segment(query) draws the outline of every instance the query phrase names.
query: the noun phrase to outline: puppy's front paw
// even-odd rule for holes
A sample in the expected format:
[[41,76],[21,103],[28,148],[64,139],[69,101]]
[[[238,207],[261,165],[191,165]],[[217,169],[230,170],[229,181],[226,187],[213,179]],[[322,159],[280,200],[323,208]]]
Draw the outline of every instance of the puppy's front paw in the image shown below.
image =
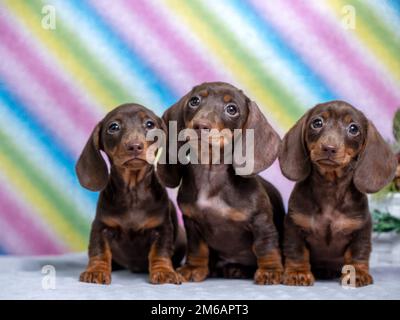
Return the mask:
[[284,285],[295,286],[311,286],[313,285],[315,280],[313,275],[311,272],[307,271],[298,271],[294,270],[292,271],[285,271],[283,275],[283,283]]
[[101,284],[105,284],[107,285],[111,283],[111,274],[110,272],[100,271],[84,271],[86,272],[82,272],[80,276],[79,281],[83,282]]
[[161,270],[157,271],[151,271],[150,273],[149,280],[150,278],[150,283],[155,284],[181,284],[183,279],[182,280],[182,276],[173,270]]
[[[357,287],[361,287],[373,284],[373,279],[369,272],[364,270],[356,269],[355,278],[355,286]],[[343,278],[345,275],[341,277]],[[351,285],[350,283],[349,285]]]
[[258,268],[256,271],[254,278],[255,284],[262,285],[275,285],[280,284],[282,280],[283,270],[279,269],[268,269]]
[[183,281],[187,282],[190,281],[196,282],[200,282],[206,279],[209,273],[209,271],[208,267],[197,267],[189,265],[185,265],[177,269],[177,272],[183,277]]

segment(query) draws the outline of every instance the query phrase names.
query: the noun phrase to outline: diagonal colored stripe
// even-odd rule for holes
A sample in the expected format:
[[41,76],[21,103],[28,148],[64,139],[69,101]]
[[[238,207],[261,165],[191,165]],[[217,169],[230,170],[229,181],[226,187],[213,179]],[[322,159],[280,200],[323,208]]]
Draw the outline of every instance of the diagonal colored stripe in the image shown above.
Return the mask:
[[[357,7],[357,12],[361,11],[357,16],[355,33],[357,34],[358,39],[364,42],[369,49],[374,53],[379,60],[383,62],[396,80],[400,84],[400,62],[398,58],[398,54],[393,47],[391,39],[386,39],[385,36],[382,40],[377,34],[374,25],[374,21],[367,20],[362,14],[363,10]],[[341,17],[341,9],[345,3],[335,0],[326,3],[331,7],[335,13],[337,17]]]
[[321,43],[329,49],[337,58],[338,62],[348,67],[355,75],[358,81],[372,94],[377,97],[382,104],[393,110],[397,99],[395,94],[389,91],[375,75],[367,65],[356,56],[351,48],[343,39],[343,38],[336,28],[328,25],[324,17],[318,15],[310,6],[303,2],[289,2],[284,0],[287,6],[289,6],[296,12],[298,16],[302,18],[319,37]]
[[[171,0],[167,2],[170,8],[180,15],[181,18],[189,25],[198,36],[208,43],[210,50],[219,57],[224,66],[232,71],[239,81],[249,88],[256,101],[267,108],[272,114],[276,121],[280,122],[284,128],[288,128],[292,124],[293,120],[301,115],[303,111],[298,107],[298,103],[285,91],[285,89],[267,74],[260,72],[261,68],[258,62],[239,44],[235,40],[229,32],[219,23],[215,17],[209,14],[202,4],[197,1],[187,2],[182,2],[175,0]],[[243,65],[242,61],[247,61],[246,66]]]
[[[20,173],[18,178],[16,177],[10,180],[17,181],[20,179],[27,181],[31,181],[27,184],[32,184],[28,192],[32,192],[34,187],[36,193],[40,192],[42,200],[43,199],[54,207],[54,213],[56,212],[62,215],[65,224],[69,226],[71,233],[73,229],[77,232],[77,240],[81,237],[86,237],[89,231],[88,221],[82,218],[71,205],[63,196],[50,187],[48,182],[43,179],[40,173],[33,168],[22,154],[9,144],[4,134],[0,131],[0,138],[2,142],[0,145],[1,154],[0,158],[1,162],[0,166],[7,175],[10,171],[15,172],[16,169]],[[18,162],[18,170],[13,166]]]
[[[279,34],[268,22],[261,17],[259,12],[248,2],[237,0],[226,0],[218,2],[226,3],[232,6],[243,19],[252,26],[254,34],[260,37],[264,42],[269,44],[277,54],[278,58],[283,60],[283,64],[293,73],[297,76],[297,85],[307,87],[316,96],[317,102],[336,99],[337,95],[313,69],[312,65],[308,65],[293,49],[286,44]],[[209,3],[213,6],[213,1]]]
[[[21,104],[10,97],[4,89],[0,87],[0,126],[7,127],[11,122],[13,125],[13,131],[5,131],[7,138],[11,142],[17,145],[22,141],[29,141],[29,144],[23,146],[25,152],[31,154],[30,159],[37,167],[41,167],[43,173],[53,184],[60,192],[65,192],[65,196],[74,196],[71,200],[84,216],[89,216],[95,212],[95,205],[97,201],[97,193],[90,192],[82,188],[79,184],[75,175],[74,165],[75,161],[63,155],[63,151],[59,146],[55,146],[52,142],[52,136],[45,136],[39,125],[35,122],[34,118],[28,117],[25,113],[21,113]],[[58,176],[57,180],[51,180],[54,176]],[[42,166],[45,160],[47,166]]]
[[2,31],[2,43],[8,47],[8,49],[12,51],[16,59],[28,69],[30,73],[42,86],[46,91],[49,94],[53,97],[59,108],[63,108],[70,119],[72,121],[78,126],[79,126],[89,135],[91,129],[98,120],[97,114],[92,113],[88,107],[82,104],[76,99],[75,94],[57,75],[54,71],[49,69],[45,61],[42,61],[40,57],[35,54],[23,41],[15,41],[18,37],[13,27],[8,25],[0,17],[0,28]]
[[[91,22],[93,26],[104,38],[108,39],[108,45],[114,48],[122,56],[131,62],[128,67],[136,70],[137,73],[145,76],[142,81],[146,81],[153,86],[153,90],[159,95],[161,101],[174,101],[175,99],[174,93],[167,83],[163,82],[161,78],[152,70],[152,66],[148,64],[144,61],[139,59],[139,54],[121,40],[118,34],[107,25],[103,19],[89,3],[72,0],[70,3],[74,5],[75,10],[80,12]],[[133,99],[126,99],[123,101],[130,101]]]
[[48,51],[53,53],[60,63],[81,83],[91,92],[93,96],[96,96],[102,106],[112,106],[116,105],[118,100],[126,100],[115,98],[115,92],[111,89],[118,89],[114,86],[108,87],[107,82],[104,78],[103,68],[88,70],[87,65],[93,66],[94,63],[92,57],[85,54],[80,44],[74,42],[75,37],[65,29],[60,21],[58,21],[58,26],[56,30],[49,31],[42,28],[40,22],[42,17],[40,14],[40,8],[35,9],[35,3],[28,1],[7,1],[6,4],[9,9],[32,33],[36,37],[46,46]]
[[[252,5],[255,6],[265,20],[268,20],[290,46],[312,66],[324,80],[331,87],[338,93],[338,98],[346,101],[360,108],[365,112],[367,116],[374,120],[376,124],[384,135],[388,137],[392,137],[391,130],[387,125],[391,120],[390,113],[381,102],[365,88],[358,80],[351,70],[345,65],[338,61],[334,53],[330,51],[328,47],[323,44],[314,30],[310,28],[306,21],[293,10],[291,6],[286,6],[283,1],[271,2],[264,2],[252,1]],[[373,56],[369,57],[364,47],[358,47],[355,56],[362,56],[369,64],[371,68],[375,62]],[[333,17],[328,14],[324,14],[325,19],[324,23],[328,23],[328,19]],[[382,73],[375,72],[381,80],[386,78]],[[387,85],[395,91],[396,87],[388,83]],[[323,8],[327,10],[329,14],[329,8]],[[290,20],[290,24],[285,22]]]
[[154,32],[156,33],[167,49],[173,53],[177,60],[181,61],[184,65],[187,71],[197,78],[197,82],[217,80],[224,76],[220,75],[219,70],[211,69],[206,59],[198,54],[194,49],[190,47],[189,43],[183,39],[178,37],[174,30],[170,26],[168,21],[164,19],[160,19],[158,9],[149,1],[140,0],[130,1],[125,0],[121,3],[128,10],[137,14],[145,25]]
[[[79,41],[84,44],[86,49],[90,55],[96,57],[105,64],[110,78],[114,79],[124,91],[132,93],[132,100],[147,106],[157,107],[162,105],[162,101],[163,97],[160,95],[158,90],[154,90],[153,79],[148,78],[141,65],[141,60],[136,57],[119,46],[114,45],[114,41],[107,37],[102,30],[98,28],[94,19],[88,19],[84,11],[80,10],[70,1],[64,1],[52,0],[63,23],[71,30],[79,29],[79,32],[73,32]],[[76,21],[80,21],[78,27]]]
[[[23,212],[27,209],[20,204],[17,204],[15,200],[0,186],[0,219],[4,220],[10,225],[12,225],[16,233],[20,236],[21,240],[27,243],[30,243],[32,252],[34,254],[47,253],[58,254],[63,252],[63,247],[57,244],[57,239],[50,237],[46,230],[40,229],[35,220],[34,221]],[[31,242],[33,238],[35,241]]]

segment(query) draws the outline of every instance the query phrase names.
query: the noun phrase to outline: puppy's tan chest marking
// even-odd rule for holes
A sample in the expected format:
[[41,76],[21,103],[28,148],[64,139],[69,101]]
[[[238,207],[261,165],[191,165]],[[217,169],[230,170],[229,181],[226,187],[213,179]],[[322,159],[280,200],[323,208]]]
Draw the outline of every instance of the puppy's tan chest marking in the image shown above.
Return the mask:
[[135,212],[127,212],[127,213],[112,217],[105,217],[101,219],[104,224],[111,228],[119,228],[123,230],[127,230],[130,229],[136,231],[155,228],[160,225],[163,221],[163,217],[158,216],[152,217],[147,217],[146,215]]
[[226,219],[239,222],[248,220],[248,216],[245,211],[239,210],[228,205],[224,200],[217,196],[209,196],[207,191],[202,190],[199,194],[197,200],[194,205],[182,205],[181,207],[183,214],[189,217],[200,217],[204,215],[204,212],[211,212],[214,214]]
[[348,234],[356,230],[361,228],[364,222],[363,220],[356,218],[350,218],[341,212],[331,208],[325,208],[321,214],[310,214],[308,215],[300,213],[293,213],[291,216],[294,222],[299,226],[307,231],[317,234],[321,235],[328,230],[332,235],[337,234]]

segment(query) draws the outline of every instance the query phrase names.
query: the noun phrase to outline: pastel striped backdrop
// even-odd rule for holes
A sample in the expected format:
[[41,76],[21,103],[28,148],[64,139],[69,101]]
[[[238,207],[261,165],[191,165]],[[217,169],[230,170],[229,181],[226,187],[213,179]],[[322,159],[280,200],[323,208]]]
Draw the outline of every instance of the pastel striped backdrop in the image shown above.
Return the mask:
[[[193,86],[204,81],[222,80],[230,82],[244,89],[261,107],[276,129],[282,134],[309,108],[319,102],[340,98],[346,100],[362,109],[374,121],[385,137],[390,138],[390,121],[396,107],[400,105],[400,4],[399,0],[373,1],[338,0],[320,1],[284,0],[280,1],[200,0],[133,0],[44,1],[2,0],[0,6],[0,252],[8,254],[45,254],[82,250],[86,248],[90,223],[95,211],[97,195],[80,188],[74,173],[74,164],[92,128],[105,113],[116,105],[129,101],[135,101],[152,108],[159,114]],[[48,3],[56,8],[56,30],[46,30],[41,27],[42,7]],[[276,164],[265,174],[277,184],[286,198],[292,186],[281,175]],[[356,14],[356,29],[345,29],[342,24],[346,4],[354,6]]]

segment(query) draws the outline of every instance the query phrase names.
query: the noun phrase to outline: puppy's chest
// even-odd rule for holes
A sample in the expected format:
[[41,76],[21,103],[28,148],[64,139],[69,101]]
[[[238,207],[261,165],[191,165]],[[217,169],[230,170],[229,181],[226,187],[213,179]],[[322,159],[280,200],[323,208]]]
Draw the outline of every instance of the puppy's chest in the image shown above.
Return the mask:
[[365,222],[362,218],[356,217],[350,217],[343,212],[328,206],[321,208],[320,212],[306,214],[295,212],[291,214],[293,221],[311,237],[314,239],[324,240],[329,243],[333,239],[340,239],[340,237],[349,235],[353,232],[361,228]]
[[226,202],[221,194],[214,195],[210,194],[210,190],[204,189],[198,192],[197,196],[195,201],[191,203],[182,203],[181,207],[183,214],[196,220],[209,220],[220,219],[229,221],[240,222],[244,222],[248,220],[249,214],[247,210],[243,208],[235,207]]
[[163,216],[159,215],[151,215],[144,210],[136,209],[129,209],[116,213],[118,214],[106,215],[101,217],[101,221],[110,228],[118,230],[124,232],[132,231],[137,232],[158,227],[163,221]]

